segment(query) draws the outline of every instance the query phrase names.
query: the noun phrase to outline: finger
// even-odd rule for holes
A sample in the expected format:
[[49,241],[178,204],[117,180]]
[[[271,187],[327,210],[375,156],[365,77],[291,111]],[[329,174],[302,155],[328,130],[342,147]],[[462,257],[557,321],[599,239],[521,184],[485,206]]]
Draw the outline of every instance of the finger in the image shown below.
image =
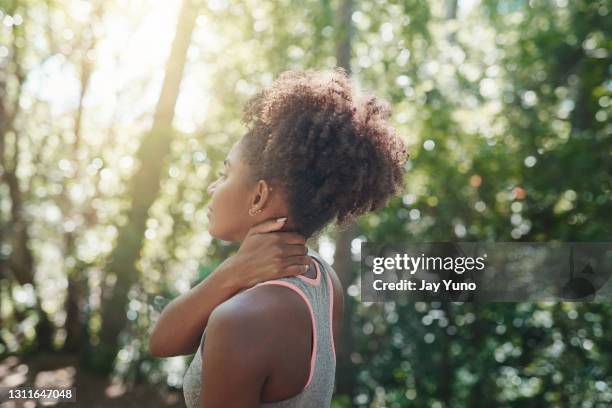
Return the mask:
[[312,258],[309,256],[299,255],[301,256],[293,256],[282,258],[282,263],[284,268],[285,268],[292,265],[305,266],[309,266],[312,262]]
[[283,217],[279,218],[273,219],[268,219],[259,223],[249,229],[249,235],[255,234],[266,233],[276,231],[283,227],[286,222],[287,217]]
[[282,252],[280,256],[283,258],[293,256],[302,256],[308,254],[308,248],[303,244],[282,244],[281,246]]
[[283,276],[294,276],[304,274],[308,269],[308,265],[290,265],[283,269]]

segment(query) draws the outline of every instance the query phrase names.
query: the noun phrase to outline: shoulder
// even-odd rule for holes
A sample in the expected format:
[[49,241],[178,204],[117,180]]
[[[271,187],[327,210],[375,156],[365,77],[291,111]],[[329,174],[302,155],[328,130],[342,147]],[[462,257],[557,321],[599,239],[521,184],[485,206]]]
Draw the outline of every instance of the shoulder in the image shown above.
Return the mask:
[[[302,300],[285,288],[274,285],[262,285],[239,293],[216,307],[211,314],[207,326],[207,332],[202,355],[203,403],[207,406],[226,406],[230,398],[233,406],[255,406],[260,397],[265,383],[278,370],[279,364],[299,343],[299,335],[303,336],[304,328],[308,323],[307,310]],[[290,351],[284,353],[278,350]]]
[[270,284],[260,285],[239,293],[221,304],[214,310],[211,316],[215,315],[224,319],[233,320],[249,320],[253,319],[261,323],[265,321],[274,320],[269,318],[276,316],[280,313],[282,315],[295,310],[295,308],[301,309],[303,303],[292,289],[285,287],[286,285],[293,286],[290,278],[284,278],[276,281],[280,284]]
[[213,373],[221,370],[241,381],[258,383],[274,372],[284,355],[277,350],[286,350],[298,344],[306,328],[310,326],[310,316],[304,301],[286,288],[275,285],[261,285],[239,293],[215,308],[209,318],[202,358],[205,369]]
[[[216,334],[224,336],[239,336],[244,341],[250,344],[257,343],[256,340],[266,340],[266,350],[271,350],[269,341],[283,340],[292,327],[308,324],[310,319],[309,312],[305,303],[294,291],[280,285],[267,284],[253,287],[234,296],[218,306],[211,314],[208,325],[210,331],[223,332]],[[284,279],[279,282],[288,282]]]

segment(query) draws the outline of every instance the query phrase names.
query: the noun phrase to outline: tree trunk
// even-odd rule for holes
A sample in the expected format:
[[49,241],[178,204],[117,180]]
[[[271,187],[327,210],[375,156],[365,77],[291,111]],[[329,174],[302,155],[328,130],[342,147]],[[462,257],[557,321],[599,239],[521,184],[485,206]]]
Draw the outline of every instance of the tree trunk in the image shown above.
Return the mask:
[[[31,284],[36,295],[36,303],[35,308],[39,318],[35,328],[38,347],[44,350],[50,350],[52,346],[53,327],[46,313],[42,308],[41,301],[36,290],[34,279],[34,258],[30,246],[29,225],[22,206],[24,200],[17,175],[17,169],[20,153],[18,140],[19,136],[18,132],[14,127],[14,122],[19,113],[22,88],[26,78],[26,74],[21,64],[21,54],[22,50],[15,45],[17,37],[24,38],[23,25],[17,26],[13,25],[12,30],[13,45],[11,51],[11,60],[8,65],[7,75],[13,74],[17,81],[15,96],[11,101],[4,74],[0,80],[0,164],[2,168],[1,178],[7,184],[11,201],[11,218],[9,222],[13,233],[12,238],[12,250],[7,261],[1,260],[3,273],[11,273],[16,281],[21,285]],[[6,157],[6,143],[8,134],[12,135],[13,154],[10,159]],[[19,10],[22,5],[18,2],[13,2],[12,7],[8,12],[12,15]]]
[[128,301],[128,294],[133,284],[137,282],[138,272],[135,264],[139,257],[149,209],[158,195],[163,161],[169,152],[172,133],[172,122],[187,53],[197,14],[197,8],[192,0],[184,0],[179,14],[175,36],[166,67],[166,72],[160,96],[157,104],[152,128],[145,136],[137,153],[137,158],[141,166],[135,173],[130,183],[130,195],[132,199],[132,205],[128,213],[128,223],[120,228],[115,248],[109,258],[106,269],[107,276],[116,278],[114,284],[103,288],[102,311],[102,326],[99,345],[89,361],[96,367],[107,372],[111,371],[119,346],[118,336],[127,323],[126,308]]
[[[444,407],[451,407],[455,369],[453,358],[451,352],[451,345],[454,337],[444,336],[440,339],[442,359],[441,357],[439,392]],[[451,20],[456,18],[457,8],[457,0],[447,0],[446,20]],[[452,304],[445,300],[441,303],[445,316],[448,320],[449,324],[453,324],[452,308]],[[456,37],[454,32],[448,36],[448,41],[452,44],[456,43]]]
[[[83,316],[83,305],[86,301],[86,296],[88,292],[87,280],[84,275],[85,267],[81,262],[77,261],[75,266],[67,271],[68,284],[65,304],[66,318],[65,324],[66,336],[63,349],[70,352],[77,351],[83,343],[82,334],[87,332],[83,326],[87,324]],[[83,102],[89,87],[92,70],[92,65],[87,56],[90,51],[95,49],[96,41],[95,34],[92,32],[82,58],[80,67],[81,73],[80,77],[81,87],[78,104],[74,119],[74,133],[75,139],[72,150],[73,159],[79,158],[79,148],[81,144],[82,120],[84,107]],[[75,253],[75,231],[68,231],[64,236],[64,249],[66,257]],[[63,205],[62,212],[65,218],[70,218],[73,207],[67,194],[68,190],[65,185],[61,199]],[[99,2],[94,13],[95,20],[99,21],[103,15],[102,2]],[[81,165],[77,160],[76,164],[75,180],[79,180],[81,172]]]
[[[351,403],[355,396],[355,387],[356,373],[350,356],[353,345],[352,320],[354,305],[354,301],[351,297],[346,295],[346,290],[354,279],[351,255],[351,243],[357,231],[356,223],[352,222],[347,227],[337,230],[336,237],[336,250],[334,256],[334,268],[337,273],[345,292],[345,302],[342,329],[338,345],[337,378],[337,393],[349,396]],[[351,30],[352,0],[343,0],[337,12],[336,31],[336,64],[346,70],[347,74],[351,75]]]

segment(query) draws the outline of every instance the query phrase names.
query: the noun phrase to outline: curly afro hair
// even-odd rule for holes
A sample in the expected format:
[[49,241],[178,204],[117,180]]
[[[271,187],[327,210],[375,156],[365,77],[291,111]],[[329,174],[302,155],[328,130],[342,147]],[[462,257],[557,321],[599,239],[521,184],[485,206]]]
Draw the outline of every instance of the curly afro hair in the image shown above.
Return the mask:
[[391,196],[403,187],[403,168],[408,155],[404,144],[387,121],[391,113],[389,106],[373,96],[356,96],[344,68],[336,68],[332,71],[308,70],[292,70],[284,72],[268,87],[255,94],[244,106],[242,122],[249,128],[241,142],[243,157],[253,170],[254,180],[265,179],[271,183],[280,182],[284,189],[290,213],[294,220],[296,230],[309,238],[334,219],[341,225],[359,215],[385,206]]

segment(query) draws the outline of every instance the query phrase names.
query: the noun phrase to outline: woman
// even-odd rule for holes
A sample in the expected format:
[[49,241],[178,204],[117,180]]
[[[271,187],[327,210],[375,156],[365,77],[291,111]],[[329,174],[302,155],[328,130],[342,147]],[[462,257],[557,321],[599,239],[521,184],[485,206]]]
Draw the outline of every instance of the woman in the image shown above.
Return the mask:
[[243,120],[249,130],[232,148],[225,161],[225,170],[207,190],[211,197],[209,208],[210,233],[214,238],[241,243],[238,253],[225,261],[204,281],[166,307],[151,335],[150,346],[153,355],[166,356],[197,352],[184,378],[184,393],[188,407],[224,408],[231,407],[329,407],[333,394],[336,361],[335,344],[342,319],[343,297],[341,285],[333,269],[315,252],[305,246],[305,239],[311,237],[332,221],[344,222],[360,214],[380,208],[400,189],[406,154],[404,145],[387,121],[389,109],[373,97],[359,97],[354,94],[345,72],[338,68],[333,71],[286,71],[269,87],[262,90],[246,103]]

